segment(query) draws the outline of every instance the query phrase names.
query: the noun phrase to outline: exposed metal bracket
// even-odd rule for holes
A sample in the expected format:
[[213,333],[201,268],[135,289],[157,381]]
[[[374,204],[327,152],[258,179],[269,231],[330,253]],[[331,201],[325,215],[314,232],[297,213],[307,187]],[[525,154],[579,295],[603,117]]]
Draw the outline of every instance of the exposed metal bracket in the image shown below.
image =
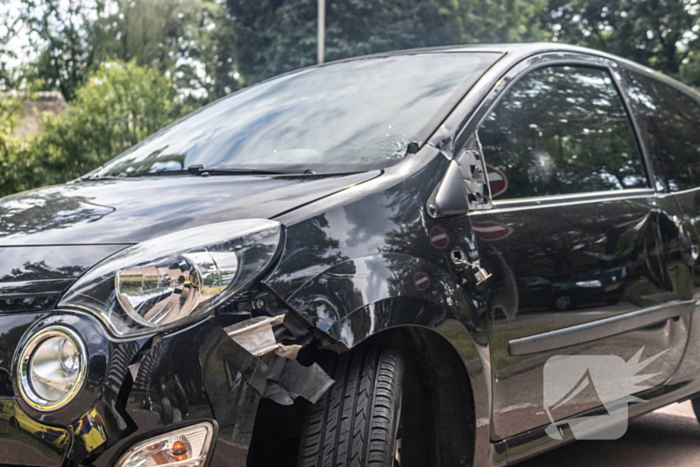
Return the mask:
[[249,319],[223,329],[229,336],[246,350],[255,356],[259,357],[273,351],[277,350],[280,346],[277,342],[272,327],[279,325],[284,321],[285,315],[278,315],[280,316],[270,317],[263,316]]
[[471,262],[468,261],[466,253],[460,248],[454,248],[451,253],[451,258],[454,264],[459,267],[468,268],[471,270],[478,285],[484,282],[493,275],[481,266],[479,261]]
[[465,149],[457,159],[466,187],[469,209],[474,210],[485,209],[491,206],[489,195],[488,178],[486,173],[486,169],[481,152],[477,149]]

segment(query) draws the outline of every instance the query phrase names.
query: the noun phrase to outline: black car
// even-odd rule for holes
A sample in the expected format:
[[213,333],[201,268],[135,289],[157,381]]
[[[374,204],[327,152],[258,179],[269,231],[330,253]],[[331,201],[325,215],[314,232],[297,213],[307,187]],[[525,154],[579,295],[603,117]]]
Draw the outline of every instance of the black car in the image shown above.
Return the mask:
[[563,311],[583,307],[591,307],[601,304],[616,304],[624,294],[624,281],[626,277],[626,268],[616,268],[606,271],[593,270],[587,271],[582,268],[575,277],[567,274],[553,276],[548,279],[541,277],[518,277],[516,281],[519,304],[518,311],[522,313],[531,310],[539,311],[546,309]]
[[506,466],[574,440],[576,424],[610,409],[595,393],[573,392],[553,408],[546,403],[547,364],[562,358],[616,357],[651,376],[628,395],[630,417],[700,395],[700,326],[690,326],[697,306],[700,203],[700,94],[635,63],[594,51],[554,43],[441,48],[374,55],[300,70],[251,87],[212,104],[167,127],[97,170],[69,183],[0,199],[0,464],[52,467],[77,465],[104,466]]

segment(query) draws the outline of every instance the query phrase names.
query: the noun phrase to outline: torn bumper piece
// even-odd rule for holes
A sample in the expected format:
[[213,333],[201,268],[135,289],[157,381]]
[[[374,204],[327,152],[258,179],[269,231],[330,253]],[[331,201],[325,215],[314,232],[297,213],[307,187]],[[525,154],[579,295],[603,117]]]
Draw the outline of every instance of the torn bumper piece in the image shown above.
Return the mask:
[[277,342],[273,327],[283,324],[286,315],[279,315],[272,317],[255,317],[225,328],[225,332],[236,342],[252,354],[259,357],[269,353],[273,351],[282,357],[290,359],[295,359],[302,345],[284,345]]
[[285,359],[276,356],[269,368],[271,370],[268,376],[268,386],[264,396],[282,405],[291,405],[296,397],[301,397],[313,403],[317,402],[330,387],[334,384],[334,380],[316,363],[308,367],[301,365],[298,361]]
[[317,402],[335,381],[316,363],[310,366],[304,366],[296,360],[298,353],[302,346],[298,344],[286,345],[278,342],[274,328],[283,325],[286,315],[279,315],[272,317],[263,316],[249,319],[223,329],[235,345],[223,347],[221,357],[239,369],[246,380],[259,394],[282,405],[291,405],[297,397],[301,397],[313,403]]

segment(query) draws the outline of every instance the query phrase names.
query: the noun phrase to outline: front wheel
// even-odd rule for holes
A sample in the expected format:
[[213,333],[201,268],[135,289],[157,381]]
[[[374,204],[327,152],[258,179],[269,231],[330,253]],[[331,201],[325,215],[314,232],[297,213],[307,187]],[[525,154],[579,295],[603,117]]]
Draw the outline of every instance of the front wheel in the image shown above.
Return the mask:
[[401,410],[404,364],[398,352],[392,349],[373,347],[366,347],[338,356],[333,373],[335,383],[325,396],[309,409],[303,425],[298,463],[299,467],[311,467],[331,465],[338,467],[401,467]]

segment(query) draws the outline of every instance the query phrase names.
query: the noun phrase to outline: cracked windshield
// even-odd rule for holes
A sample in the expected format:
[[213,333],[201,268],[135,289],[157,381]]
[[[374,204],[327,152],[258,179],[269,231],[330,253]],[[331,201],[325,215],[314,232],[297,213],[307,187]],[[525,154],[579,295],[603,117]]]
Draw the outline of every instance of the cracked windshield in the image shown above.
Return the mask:
[[417,56],[403,55],[348,61],[294,73],[254,86],[215,103],[161,131],[105,166],[97,176],[132,176],[185,170],[192,166],[202,165],[208,168],[283,169],[290,172],[311,170],[319,172],[362,170],[387,166],[403,158],[410,142],[418,142],[420,132],[434,129],[441,119],[491,63],[498,58],[498,54],[476,53],[436,53]]

